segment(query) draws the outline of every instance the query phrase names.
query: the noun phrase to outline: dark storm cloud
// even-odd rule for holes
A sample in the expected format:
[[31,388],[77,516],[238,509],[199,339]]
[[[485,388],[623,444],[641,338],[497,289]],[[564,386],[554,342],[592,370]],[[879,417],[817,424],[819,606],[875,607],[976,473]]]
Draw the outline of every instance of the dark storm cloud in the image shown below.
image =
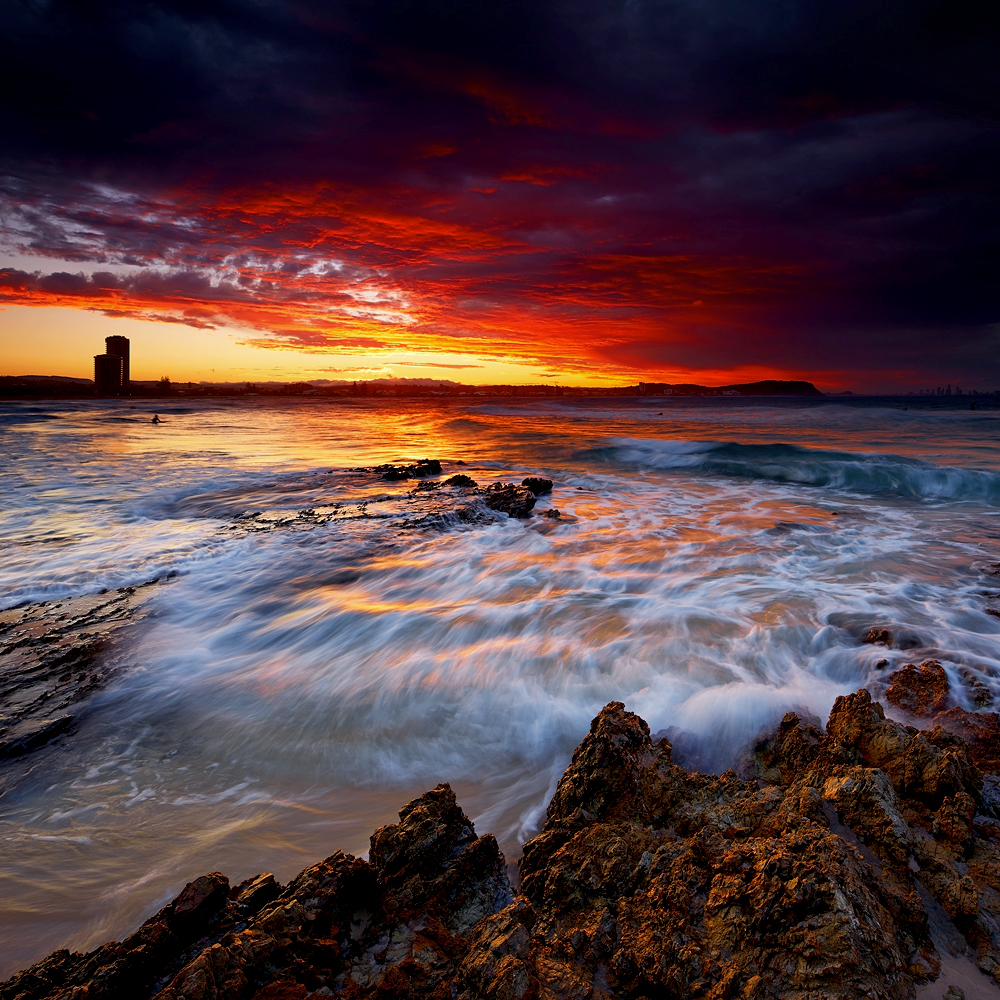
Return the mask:
[[275,322],[276,303],[329,300],[351,309],[364,282],[378,283],[380,308],[408,303],[427,338],[490,340],[542,361],[575,352],[583,359],[624,368],[790,366],[798,370],[843,368],[845,343],[890,370],[916,371],[958,363],[998,375],[991,324],[997,323],[1000,60],[997,7],[985,3],[737,2],[427,2],[285,3],[235,1],[202,3],[8,3],[2,57],[6,240],[11,249],[71,261],[151,267],[174,282],[174,292],[135,281],[117,290],[138,308],[222,302],[231,319],[244,300],[267,307],[238,321],[321,341],[320,320]]

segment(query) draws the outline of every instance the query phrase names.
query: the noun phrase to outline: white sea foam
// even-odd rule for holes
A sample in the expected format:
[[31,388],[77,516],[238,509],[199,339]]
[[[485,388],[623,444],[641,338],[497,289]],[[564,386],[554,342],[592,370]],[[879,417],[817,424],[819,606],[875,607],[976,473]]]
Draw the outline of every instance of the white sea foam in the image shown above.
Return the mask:
[[[791,708],[825,718],[835,697],[882,676],[875,661],[937,655],[956,680],[969,670],[1000,696],[999,621],[985,614],[984,582],[977,568],[997,560],[998,452],[984,453],[981,415],[847,414],[781,408],[672,410],[670,432],[656,413],[624,407],[598,413],[578,406],[428,408],[405,415],[375,408],[258,403],[245,410],[222,404],[160,410],[165,424],[115,423],[101,407],[73,405],[34,422],[0,423],[12,460],[0,513],[0,529],[16,553],[0,567],[5,603],[134,583],[170,572],[179,574],[153,591],[151,612],[127,653],[132,669],[92,701],[77,733],[47,760],[44,781],[27,780],[5,799],[2,896],[35,916],[11,963],[64,944],[82,948],[126,929],[196,874],[217,867],[237,879],[269,869],[282,878],[338,847],[361,853],[371,832],[409,797],[448,779],[481,829],[496,832],[509,855],[536,830],[555,783],[594,715],[610,700],[622,701],[658,730],[673,727],[689,734],[678,744],[708,766],[726,768],[743,742]],[[482,482],[542,473],[557,481],[550,503],[578,520],[562,525],[536,518],[437,532],[402,531],[394,516],[245,535],[227,530],[245,510],[284,512],[362,499],[388,489],[344,471],[356,465],[426,455],[457,461]],[[875,622],[911,637],[906,651],[862,645],[859,638]],[[95,902],[110,892],[122,900],[118,923],[111,927]],[[54,919],[69,897],[81,901],[71,932]],[[79,458],[69,465],[50,456],[69,441]],[[42,864],[61,873],[50,887],[36,876]],[[882,450],[861,446],[877,429],[888,441]],[[56,826],[66,842],[37,841]]]
[[599,462],[657,470],[681,470],[705,474],[799,484],[867,494],[889,494],[914,499],[975,502],[992,506],[1000,506],[1000,474],[991,470],[944,467],[922,460],[894,454],[841,452],[784,444],[745,444],[733,442],[644,439],[613,439],[610,446],[580,456]]

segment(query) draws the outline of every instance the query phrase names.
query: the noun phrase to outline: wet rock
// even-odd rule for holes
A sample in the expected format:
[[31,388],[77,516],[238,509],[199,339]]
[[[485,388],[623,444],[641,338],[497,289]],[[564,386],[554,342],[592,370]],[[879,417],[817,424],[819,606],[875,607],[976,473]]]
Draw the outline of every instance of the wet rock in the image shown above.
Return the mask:
[[536,499],[534,494],[527,488],[508,483],[497,483],[489,486],[482,493],[485,504],[494,511],[507,513],[509,517],[520,518],[526,517],[535,505]]
[[559,510],[555,508],[550,508],[541,512],[541,516],[556,520],[560,519],[562,516]]
[[903,815],[901,804],[887,775],[879,769],[855,766],[835,768],[835,773],[826,776],[819,791],[822,799],[834,807],[839,818],[867,844],[877,848],[877,855],[881,860],[905,864],[911,847],[912,835],[907,822]]
[[460,978],[467,988],[466,996],[489,998],[493,1000],[514,1000],[537,995],[538,981],[529,962],[531,951],[530,931],[535,921],[534,911],[523,898],[507,908],[494,919],[485,921],[477,928],[459,970]]
[[[927,900],[940,939],[943,919],[979,968],[1000,982],[1000,845],[999,828],[977,818],[977,810],[991,817],[1000,810],[1000,789],[993,774],[984,780],[972,757],[974,744],[955,734],[963,732],[974,741],[982,727],[985,738],[979,753],[988,753],[994,724],[987,716],[953,709],[935,716],[924,732],[889,720],[865,690],[836,700],[825,734],[785,719],[777,731],[756,745],[754,758],[757,774],[778,777],[805,804],[804,793],[813,787],[859,843],[879,863],[875,872],[884,889],[886,905],[898,929],[917,946],[910,959],[913,978],[933,978],[941,964],[926,936],[907,915],[921,914],[910,905],[915,894]],[[952,733],[937,722],[943,717],[951,723]]]
[[94,693],[104,687],[124,667],[120,646],[124,627],[143,618],[143,609],[156,580],[138,587],[67,599],[31,604],[0,612],[0,762],[27,755],[72,730],[77,709]]
[[[497,523],[497,515],[520,518],[528,516],[537,499],[528,487],[509,483],[494,483],[482,489],[470,475],[459,473],[443,480],[423,478],[440,474],[440,462],[430,459],[407,465],[386,464],[371,468],[348,470],[376,475],[391,481],[407,481],[407,492],[381,490],[371,481],[347,484],[340,499],[319,498],[309,507],[296,510],[284,509],[247,511],[235,518],[224,530],[244,535],[277,530],[290,531],[309,531],[321,526],[335,526],[349,521],[379,519],[387,522],[386,527],[407,530],[444,531],[462,524],[483,525]],[[549,481],[533,478],[537,487]],[[572,522],[574,518],[565,515],[565,520]]]
[[[284,990],[293,982],[315,989],[335,971],[329,965],[339,965],[339,953],[348,946],[352,914],[376,892],[376,875],[366,863],[339,852],[306,870],[244,925],[207,941],[164,981],[156,996],[163,998],[247,998],[270,986],[274,992]],[[299,973],[290,975],[289,964]]]
[[495,523],[499,520],[495,512],[482,501],[477,501],[458,508],[455,512],[456,519],[463,524],[479,525]]
[[881,768],[890,777],[897,792],[906,797],[916,799],[936,808],[944,797],[963,790],[977,796],[981,780],[979,773],[968,759],[961,741],[950,742],[886,719],[881,705],[871,699],[870,693],[863,689],[854,694],[837,698],[827,724],[827,738],[851,751],[867,766]]
[[963,853],[973,832],[973,823],[976,812],[976,802],[967,792],[959,792],[952,796],[946,796],[934,816],[932,831],[934,835],[951,842]]
[[70,1000],[157,997],[161,1000],[241,1000],[296,997],[314,993],[373,998],[448,996],[471,931],[487,917],[505,908],[513,899],[504,861],[493,836],[478,837],[448,785],[441,785],[403,807],[399,823],[378,829],[371,839],[370,863],[339,852],[307,869],[283,889],[266,873],[230,890],[225,877],[212,872],[187,885],[177,898],[125,941],[111,943],[86,956],[59,952],[0,986],[0,1000]]
[[[896,922],[892,912],[904,912],[894,891],[880,881],[854,849],[826,827],[819,790],[763,788],[729,773],[718,777],[690,774],[673,765],[668,742],[652,743],[645,722],[613,703],[598,716],[555,792],[542,833],[526,845],[520,866],[523,893],[532,913],[508,909],[484,922],[473,940],[462,967],[472,996],[482,995],[481,970],[503,953],[496,943],[516,940],[515,921],[530,930],[529,945],[502,957],[511,981],[538,984],[538,995],[598,995],[647,996],[754,996],[905,997],[913,994],[912,959],[925,949],[926,921]],[[890,798],[894,791],[887,781],[880,787]]]
[[992,706],[994,702],[993,693],[978,675],[968,668],[960,667],[959,673],[964,683],[966,693],[976,708],[984,708]]
[[230,897],[247,909],[249,913],[254,914],[278,897],[281,891],[281,887],[271,873],[265,873],[245,881],[230,891]]
[[931,721],[935,727],[939,727],[961,739],[969,759],[984,773],[1000,774],[1000,717],[995,713],[972,712],[958,707],[953,707],[936,715]]
[[440,460],[426,458],[421,460],[412,467],[412,474],[418,478],[433,475],[440,475],[442,471]]
[[772,784],[787,785],[800,773],[811,765],[817,754],[817,749],[823,738],[823,732],[812,726],[803,725],[798,715],[793,712],[786,712],[776,730],[763,736],[752,747],[752,759],[741,761],[739,771],[745,777],[757,777]]
[[949,684],[947,676],[940,662],[936,660],[926,660],[918,666],[909,664],[890,675],[888,688],[886,692],[886,700],[916,717],[930,717],[942,711],[947,704],[949,692]]
[[503,857],[493,835],[477,837],[471,822],[458,805],[450,785],[441,785],[405,806],[399,813],[400,823],[378,829],[371,838],[370,861],[389,895],[392,909],[405,908],[423,913],[432,912],[452,935],[464,936],[485,916],[495,912],[512,900],[512,894]]
[[381,479],[388,481],[397,481],[409,479],[411,474],[408,468],[404,467],[394,467],[390,466],[381,472]]
[[169,918],[172,928],[183,930],[206,923],[228,900],[230,888],[228,878],[220,873],[214,872],[200,877],[186,886],[173,903]]
[[73,721],[73,716],[66,715],[53,718],[34,719],[30,718],[21,719],[18,724],[6,731],[0,741],[0,761],[26,754],[45,745],[58,736],[70,731]]
[[994,773],[984,774],[980,804],[981,810],[984,815],[1000,820],[1000,774]]
[[433,475],[440,475],[442,471],[440,461],[435,459],[423,459],[415,463],[404,465],[385,464],[375,467],[372,471],[380,475],[383,480],[390,481],[398,481],[413,478],[422,478]]
[[537,497],[552,490],[553,482],[548,479],[537,477],[527,477],[522,481],[521,485],[531,491],[531,493]]
[[228,880],[217,873],[211,873],[188,884],[177,898],[144,923],[138,930],[121,942],[110,942],[88,954],[59,951],[0,985],[0,999],[5,1000],[43,1000],[48,997],[63,1000],[117,1000],[128,997],[150,997],[158,981],[181,966],[204,938],[219,938],[238,926],[245,912],[238,904],[228,900]]
[[599,713],[556,788],[540,833],[523,847],[520,894],[513,894],[494,838],[479,836],[445,784],[403,806],[398,821],[373,833],[368,862],[339,852],[304,871],[285,888],[264,874],[231,889],[218,872],[199,877],[132,936],[84,956],[58,952],[0,986],[0,1000],[85,1000],[121,997],[167,1000],[262,1000],[333,994],[354,1000],[481,1000],[642,997],[861,1000],[903,1000],[943,970],[935,941],[1000,982],[1000,824],[988,818],[1000,811],[1000,776],[980,777],[961,732],[990,743],[997,717],[939,712],[952,727],[922,731],[888,720],[866,690],[836,700],[825,730],[791,712],[751,747],[742,765],[746,776],[700,774],[677,766],[669,739],[652,737],[645,721],[614,702]]
[[893,639],[892,632],[883,627],[873,626],[869,630],[861,642],[868,644],[881,644],[891,646]]
[[469,931],[486,916],[500,910],[512,897],[502,857],[492,836],[478,837],[446,784],[405,805],[398,824],[380,828],[372,837],[369,863],[339,853],[304,872],[242,929],[209,947],[176,974],[159,996],[163,1000],[184,997],[239,997],[259,995],[262,988],[274,991],[273,995],[293,995],[295,984],[312,992],[324,989],[357,997],[434,996],[452,979]]

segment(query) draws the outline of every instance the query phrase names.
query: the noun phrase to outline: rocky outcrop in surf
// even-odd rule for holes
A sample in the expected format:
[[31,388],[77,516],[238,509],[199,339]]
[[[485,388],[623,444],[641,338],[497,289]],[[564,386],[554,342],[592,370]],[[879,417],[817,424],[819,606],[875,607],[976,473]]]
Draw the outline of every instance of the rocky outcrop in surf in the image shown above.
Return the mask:
[[[281,888],[266,874],[232,889],[217,872],[199,878],[131,937],[85,956],[59,952],[0,986],[0,1000],[58,1000],[154,996],[162,1000],[275,1000],[307,997],[538,1000],[550,998],[802,998],[904,1000],[932,981],[940,996],[958,974],[992,992],[1000,978],[1000,805],[991,791],[995,777],[977,766],[998,759],[997,716],[943,710],[954,725],[921,729],[891,720],[866,689],[836,700],[825,731],[789,712],[778,727],[748,748],[738,774],[704,775],[676,765],[668,739],[654,740],[644,720],[613,702],[596,717],[554,792],[541,833],[524,846],[516,895],[494,838],[477,835],[447,784],[405,805],[397,823],[374,832],[368,861],[337,852]],[[975,752],[957,731],[964,725],[979,743]]]
[[[300,509],[282,508],[245,510],[234,517],[225,530],[243,535],[278,530],[292,531],[311,530],[317,527],[361,521],[385,521],[387,528],[441,531],[461,525],[487,525],[531,516],[539,497],[553,493],[553,480],[537,476],[525,477],[521,483],[498,481],[482,485],[465,472],[449,474],[452,467],[465,466],[464,462],[451,462],[425,458],[408,464],[388,464],[350,469],[349,481],[329,482],[323,494],[311,506]],[[574,517],[549,513],[549,507],[538,512],[547,518],[569,524],[575,521]],[[394,491],[385,483],[399,483]]]
[[553,481],[545,478],[531,476],[522,480],[521,486],[527,488],[536,496],[551,492],[553,485]]
[[441,474],[442,468],[439,460],[425,458],[405,466],[401,465],[386,464],[375,467],[373,471],[379,474],[384,481],[396,481],[413,478],[421,479],[430,476]]
[[486,506],[495,511],[505,513],[510,517],[517,518],[526,517],[534,506],[536,501],[535,495],[529,488],[508,483],[495,483],[487,487],[482,493]]

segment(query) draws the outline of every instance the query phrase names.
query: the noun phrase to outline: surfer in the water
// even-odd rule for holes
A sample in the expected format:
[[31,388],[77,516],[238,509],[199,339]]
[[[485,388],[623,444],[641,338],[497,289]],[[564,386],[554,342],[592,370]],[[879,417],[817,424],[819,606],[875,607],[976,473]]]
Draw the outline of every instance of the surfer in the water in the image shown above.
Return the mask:
[[154,416],[151,421],[151,423],[155,424],[159,424],[161,421],[158,415],[159,414],[154,414]]

